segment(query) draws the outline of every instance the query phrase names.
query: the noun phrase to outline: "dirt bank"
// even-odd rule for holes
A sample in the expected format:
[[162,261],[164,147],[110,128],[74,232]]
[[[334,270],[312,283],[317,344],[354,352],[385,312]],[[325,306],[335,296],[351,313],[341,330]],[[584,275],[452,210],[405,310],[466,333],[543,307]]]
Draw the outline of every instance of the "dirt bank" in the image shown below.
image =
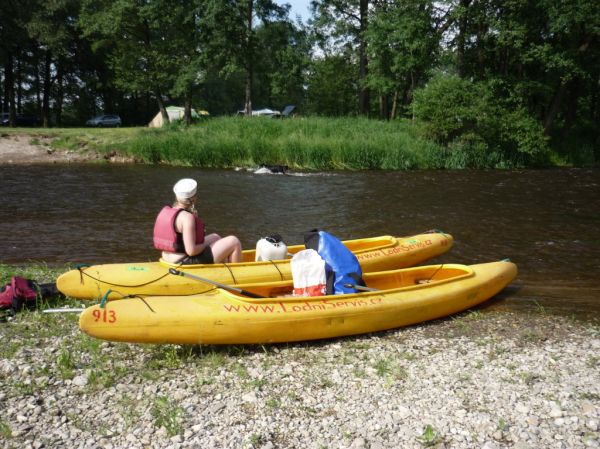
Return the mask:
[[83,162],[99,158],[97,154],[72,151],[55,150],[50,147],[50,139],[40,138],[32,138],[31,136],[11,135],[2,135],[0,138],[0,165],[26,164],[49,163],[60,163]]
[[78,150],[65,150],[55,149],[51,147],[52,138],[44,137],[33,137],[29,135],[18,135],[0,134],[0,165],[52,164],[57,163],[78,163],[100,161],[104,161],[121,163],[136,162],[131,158],[123,157],[114,153],[104,154],[84,149]]

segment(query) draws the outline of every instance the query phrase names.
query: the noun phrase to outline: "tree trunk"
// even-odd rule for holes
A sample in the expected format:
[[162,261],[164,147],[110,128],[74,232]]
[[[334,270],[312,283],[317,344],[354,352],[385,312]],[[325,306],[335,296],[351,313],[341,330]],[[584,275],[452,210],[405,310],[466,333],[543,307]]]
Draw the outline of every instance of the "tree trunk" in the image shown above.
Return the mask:
[[246,116],[252,116],[252,101],[253,79],[253,44],[252,27],[253,5],[253,0],[248,0],[248,4],[246,13],[247,27],[247,40],[246,63],[245,97],[245,103],[244,112]]
[[545,116],[544,121],[544,134],[549,135],[555,119],[561,105],[566,89],[566,83],[561,83],[561,84],[553,97],[551,104]]
[[35,69],[35,83],[36,105],[36,114],[39,119],[42,114],[42,108],[41,89],[40,70],[39,61],[36,60]]
[[22,114],[22,99],[23,95],[21,61],[20,59],[17,59],[16,76],[16,87],[17,85],[16,92],[17,100],[16,104],[17,114]]
[[389,119],[388,96],[387,95],[383,94],[382,93],[379,97],[379,111],[380,119],[387,120]]
[[191,113],[192,107],[192,91],[190,87],[186,93],[184,103],[184,118],[186,125],[190,125],[192,122],[192,117]]
[[156,88],[155,93],[160,112],[163,119],[163,123],[170,123],[170,120],[162,98],[162,94],[160,90],[161,89]]
[[55,108],[56,118],[56,125],[60,127],[62,124],[62,110],[64,98],[64,88],[63,84],[64,70],[64,60],[61,58],[59,58],[57,69],[57,76],[56,80],[57,84],[57,88]]
[[0,112],[4,113],[5,108],[4,101],[4,70],[0,68]]
[[580,83],[576,81],[570,85],[572,86],[567,97],[567,102],[566,107],[564,127],[564,135],[568,134],[575,123],[576,123],[578,110],[578,102],[580,95]]
[[154,117],[154,111],[151,107],[151,92],[147,91],[146,91],[145,95],[146,111],[146,115],[148,119],[145,121],[147,122],[151,121]]
[[368,73],[368,63],[366,37],[365,35],[368,25],[368,8],[369,0],[360,0],[360,32],[359,55],[359,112],[363,115],[369,115],[370,107],[370,95],[369,90],[366,86],[366,80]]
[[463,78],[466,73],[465,52],[466,38],[468,19],[467,11],[471,0],[460,0],[459,7],[461,10],[458,22],[458,34],[456,39],[457,45],[456,51],[457,55],[457,68],[459,77]]
[[392,104],[391,117],[392,120],[396,118],[397,112],[398,94],[398,90],[397,88],[394,92],[393,100]]
[[50,103],[51,77],[51,54],[50,50],[47,50],[45,55],[44,68],[43,92],[42,115],[42,125],[44,128],[48,128],[50,124],[50,119],[49,115]]
[[[411,92],[411,88],[410,86],[406,86],[403,90],[401,98],[399,94],[400,101],[400,105],[402,105],[403,109],[407,109],[411,102],[411,100],[410,100],[412,96]],[[414,122],[416,116],[412,112],[411,118]]]
[[8,52],[6,57],[5,74],[5,100],[9,114],[9,126],[14,127],[16,126],[16,117],[15,100],[13,64],[13,58],[12,53]]

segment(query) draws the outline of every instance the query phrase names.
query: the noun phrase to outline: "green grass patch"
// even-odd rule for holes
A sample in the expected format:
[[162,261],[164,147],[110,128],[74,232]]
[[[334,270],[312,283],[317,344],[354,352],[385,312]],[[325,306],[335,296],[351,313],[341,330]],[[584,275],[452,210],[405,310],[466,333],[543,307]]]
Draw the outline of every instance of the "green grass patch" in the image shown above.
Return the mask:
[[8,439],[12,438],[12,430],[9,424],[3,420],[0,420],[0,434],[4,439]]
[[183,429],[183,416],[184,410],[173,401],[167,397],[163,396],[160,396],[155,399],[150,411],[151,415],[154,419],[155,426],[159,428],[164,427],[170,437],[181,433]]
[[56,367],[59,374],[62,379],[69,379],[73,378],[74,373],[75,365],[74,359],[72,353],[67,349],[63,348],[60,351],[56,359]]
[[425,447],[431,447],[435,446],[439,444],[443,441],[443,437],[428,423],[423,429],[423,431],[421,435],[416,438],[418,442]]

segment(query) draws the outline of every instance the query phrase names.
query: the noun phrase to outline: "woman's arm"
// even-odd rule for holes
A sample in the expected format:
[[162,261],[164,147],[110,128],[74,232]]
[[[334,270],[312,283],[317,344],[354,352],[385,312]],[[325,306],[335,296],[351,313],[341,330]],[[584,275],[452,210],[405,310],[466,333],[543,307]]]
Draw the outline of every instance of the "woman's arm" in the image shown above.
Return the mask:
[[189,212],[185,211],[179,214],[178,219],[180,218],[182,227],[183,240],[185,251],[188,256],[194,256],[202,253],[205,248],[205,244],[196,244],[196,231],[195,220],[194,216]]

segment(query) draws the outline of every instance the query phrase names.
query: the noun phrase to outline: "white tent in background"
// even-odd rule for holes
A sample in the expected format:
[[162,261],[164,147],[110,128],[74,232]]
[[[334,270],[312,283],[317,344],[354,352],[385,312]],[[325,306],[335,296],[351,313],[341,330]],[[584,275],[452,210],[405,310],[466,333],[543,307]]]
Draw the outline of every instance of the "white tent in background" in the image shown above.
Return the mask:
[[[172,106],[165,108],[171,122],[184,119],[184,107]],[[150,127],[158,128],[163,126],[163,117],[161,116],[160,110],[148,125]],[[202,116],[207,116],[210,114],[206,111],[202,110],[197,112],[192,108],[191,113],[192,118],[198,118]]]

